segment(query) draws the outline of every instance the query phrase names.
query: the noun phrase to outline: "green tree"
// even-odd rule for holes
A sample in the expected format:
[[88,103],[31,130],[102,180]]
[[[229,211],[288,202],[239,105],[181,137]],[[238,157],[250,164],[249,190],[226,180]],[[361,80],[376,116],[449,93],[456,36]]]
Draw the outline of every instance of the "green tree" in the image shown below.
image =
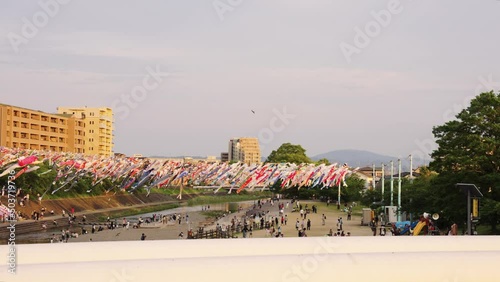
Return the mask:
[[311,163],[310,159],[306,154],[306,150],[300,145],[294,145],[290,143],[283,143],[277,150],[273,150],[265,162],[272,163],[293,163],[297,164],[304,163]]
[[316,162],[316,164],[319,164],[317,165],[323,164],[327,165],[327,166],[331,164],[328,159],[324,158],[321,159]]
[[433,182],[433,191],[436,197],[434,205],[440,205],[444,211],[448,211],[453,221],[463,222],[466,218],[466,204],[465,197],[453,184],[458,183],[473,183],[480,188],[485,197],[486,211],[483,221],[490,225],[494,231],[498,222],[498,217],[500,205],[496,204],[500,201],[500,94],[491,91],[479,95],[472,100],[469,107],[457,114],[456,119],[436,127],[432,130],[439,148],[431,154],[433,160],[430,166],[440,175]]
[[362,192],[364,189],[365,185],[365,181],[354,174],[353,174],[346,178],[346,182],[347,186],[345,187],[341,187],[341,199],[345,202],[361,201]]

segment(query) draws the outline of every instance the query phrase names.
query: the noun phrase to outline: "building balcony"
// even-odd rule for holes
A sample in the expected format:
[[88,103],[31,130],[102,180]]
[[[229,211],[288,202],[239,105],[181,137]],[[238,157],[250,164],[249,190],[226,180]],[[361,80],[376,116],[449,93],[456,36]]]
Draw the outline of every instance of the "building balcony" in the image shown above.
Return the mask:
[[110,121],[108,122],[113,122],[113,121],[112,117],[108,116],[101,115],[100,117],[99,115],[99,119],[101,120]]

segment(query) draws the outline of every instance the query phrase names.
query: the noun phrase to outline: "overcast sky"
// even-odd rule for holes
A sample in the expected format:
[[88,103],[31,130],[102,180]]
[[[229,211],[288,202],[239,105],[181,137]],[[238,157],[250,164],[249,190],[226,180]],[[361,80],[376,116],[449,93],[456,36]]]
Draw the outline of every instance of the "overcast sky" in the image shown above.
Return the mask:
[[[500,82],[500,1],[399,1],[346,1],[280,0],[127,1],[67,0],[42,0],[38,1],[1,1],[0,6],[0,102],[54,113],[59,106],[115,107],[115,152],[149,155],[221,155],[231,137],[250,136],[261,137],[264,157],[285,142],[301,144],[310,156],[338,149],[362,149],[398,157],[425,151],[432,137],[432,127],[442,123],[459,109],[470,96]],[[58,3],[43,9],[39,3]],[[149,73],[160,71],[156,79]]]

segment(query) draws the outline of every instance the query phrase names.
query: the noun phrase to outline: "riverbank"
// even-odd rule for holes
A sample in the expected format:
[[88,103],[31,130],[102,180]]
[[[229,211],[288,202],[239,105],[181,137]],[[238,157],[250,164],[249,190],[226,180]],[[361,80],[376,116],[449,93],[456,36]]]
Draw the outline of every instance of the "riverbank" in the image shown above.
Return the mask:
[[[222,217],[216,220],[206,211],[202,211],[202,206],[196,211],[188,210],[189,207],[182,207],[178,208],[181,219],[181,224],[177,221],[170,221],[165,224],[159,222],[144,224],[139,228],[124,228],[120,226],[115,229],[105,229],[102,231],[78,236],[78,238],[71,238],[68,242],[92,242],[115,241],[134,241],[139,240],[144,232],[145,240],[158,240],[187,239],[187,233],[191,228],[195,233],[199,227],[204,227],[205,230],[215,229],[218,224],[222,228],[232,225],[231,220],[242,221],[245,216],[249,216],[255,213],[265,214],[267,220],[273,217],[279,217],[279,224],[275,226],[276,232],[281,225],[281,233],[286,237],[299,237],[295,225],[298,219],[301,226],[300,212],[293,212],[293,205],[290,200],[275,201],[273,205],[268,201],[260,207],[254,207],[252,203],[248,202],[246,206],[241,206],[241,210],[233,213],[227,213]],[[308,237],[323,237],[327,235],[331,229],[336,233],[338,228],[337,223],[341,216],[343,223],[342,230],[346,236],[349,231],[351,236],[374,236],[369,227],[365,226],[361,226],[361,216],[356,214],[352,215],[351,220],[347,220],[347,214],[335,206],[331,205],[327,206],[326,203],[314,201],[301,201],[300,203],[304,206],[312,207],[314,204],[317,208],[317,213],[308,213],[304,222],[311,221],[311,228],[305,231]],[[248,232],[247,238],[264,238],[272,236],[264,229],[253,230],[251,236]],[[281,224],[281,218],[278,206],[282,202],[285,206],[283,215],[288,218],[287,224]],[[323,214],[326,218],[325,223],[323,226],[322,219]],[[239,233],[237,238],[243,238],[243,234]],[[185,221],[187,214],[189,222]],[[182,231],[183,237],[178,236]],[[121,221],[117,222],[121,225]],[[389,231],[387,235],[391,235]]]
[[[241,195],[240,197],[223,193],[216,195],[209,191],[208,193],[184,194],[181,201],[174,196],[163,193],[160,194],[152,193],[147,197],[142,194],[132,195],[128,194],[124,195],[111,195],[106,198],[102,197],[70,198],[43,201],[42,205],[32,202],[28,203],[22,210],[33,209],[33,211],[39,211],[44,207],[46,211],[46,215],[38,220],[21,220],[16,223],[16,235],[18,243],[40,243],[49,242],[53,234],[60,234],[62,229],[69,229],[71,233],[81,233],[83,216],[85,215],[86,219],[86,223],[94,223],[99,224],[105,222],[107,218],[121,218],[133,215],[148,213],[152,213],[181,206],[188,206],[188,201],[198,198],[196,197],[204,196],[197,202],[209,204],[213,202],[245,200],[268,196],[267,195],[258,193],[250,195]],[[6,227],[10,223],[7,222],[0,224],[0,237],[7,238],[9,229],[1,227]],[[72,208],[77,219],[70,225],[68,215]],[[50,211],[55,209],[58,206],[57,212],[51,215]],[[65,216],[61,213],[65,210]],[[1,242],[2,245],[7,242]]]

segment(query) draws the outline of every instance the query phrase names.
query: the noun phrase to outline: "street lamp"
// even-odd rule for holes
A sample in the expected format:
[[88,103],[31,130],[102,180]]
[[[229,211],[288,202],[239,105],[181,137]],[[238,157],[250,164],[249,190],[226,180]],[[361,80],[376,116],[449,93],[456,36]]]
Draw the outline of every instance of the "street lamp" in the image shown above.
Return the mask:
[[472,230],[471,226],[472,224],[471,199],[474,198],[480,198],[484,196],[474,184],[458,183],[455,186],[462,190],[463,192],[467,194],[467,233],[468,235],[472,235]]

